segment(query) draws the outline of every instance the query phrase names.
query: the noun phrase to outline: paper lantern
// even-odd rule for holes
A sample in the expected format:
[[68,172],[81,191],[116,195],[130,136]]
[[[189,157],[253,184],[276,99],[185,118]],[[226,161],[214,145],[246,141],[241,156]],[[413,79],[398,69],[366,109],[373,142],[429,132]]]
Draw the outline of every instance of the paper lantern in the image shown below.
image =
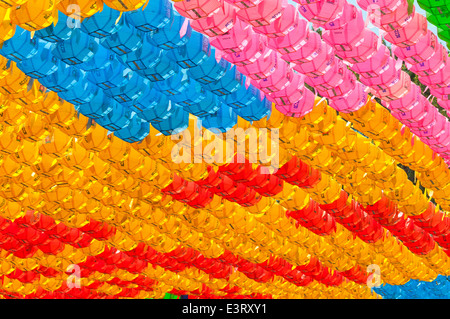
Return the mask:
[[217,36],[210,40],[210,44],[217,49],[225,52],[226,53],[235,53],[243,51],[248,44],[251,36],[253,33],[251,28],[244,22],[238,19],[235,23],[233,27],[226,33],[222,35]]
[[236,9],[231,5],[226,2],[224,2],[217,12],[205,18],[193,20],[190,23],[191,27],[196,31],[204,34],[210,37],[213,37],[225,34],[227,32],[233,27],[236,20]]
[[14,37],[4,42],[4,43],[0,50],[0,54],[9,59],[18,62],[33,57],[38,51],[38,43],[37,39],[31,37],[30,32],[19,27],[16,27],[15,37]]
[[[336,29],[328,30],[324,31],[322,36],[323,40],[329,44],[334,46],[337,51],[348,51],[352,50],[360,44],[363,40],[366,33],[370,31],[364,29],[364,20],[360,11],[356,11],[356,16],[340,29]],[[352,30],[364,30],[363,32],[357,33]]]
[[191,36],[192,31],[190,26],[188,25],[187,29],[184,35],[181,36],[180,30],[185,20],[186,19],[176,14],[172,23],[168,24],[163,27],[158,29],[150,34],[147,34],[146,39],[149,43],[162,49],[166,50],[170,50],[181,46],[186,44]]
[[145,33],[144,35],[139,31],[125,21],[120,29],[120,32],[116,32],[109,36],[105,37],[100,40],[101,45],[102,45],[115,53],[120,56],[135,51],[141,47],[145,37]]
[[301,4],[298,7],[298,11],[302,14],[304,18],[313,23],[319,26],[321,26],[330,21],[333,21],[338,15],[342,13],[344,1],[338,1],[334,2],[322,2],[318,1],[308,2],[295,1]]
[[65,15],[81,21],[82,18],[89,17],[100,11],[104,8],[102,1],[98,0],[61,0],[57,5],[58,10],[65,14]]
[[332,67],[335,62],[335,58],[332,54],[333,50],[331,46],[326,46],[321,50],[319,51],[317,56],[308,62],[296,64],[293,69],[307,76],[319,76],[324,74]]
[[34,31],[39,30],[45,28],[49,26],[53,23],[57,23],[58,11],[54,2],[50,0],[37,0],[39,1],[29,2],[29,1],[21,5],[15,9],[11,17],[11,22],[29,31]]
[[308,28],[307,22],[303,20],[299,20],[294,24],[292,26],[293,30],[285,35],[279,37],[273,38],[269,38],[268,46],[278,51],[279,53],[284,54],[296,52],[296,51],[306,44],[308,37],[310,32]]
[[224,59],[222,59],[218,62],[216,61],[214,56],[215,52],[213,48],[211,51],[211,55],[201,64],[189,69],[188,71],[188,75],[197,81],[203,84],[206,84],[217,81],[224,76],[226,72],[230,67],[230,63]]
[[263,34],[271,38],[280,37],[284,37],[289,33],[294,30],[294,25],[299,22],[299,17],[295,8],[293,5],[287,4],[289,5],[285,6],[280,17],[279,17],[274,21],[268,25],[255,27],[253,29],[255,32]]
[[297,117],[301,117],[305,115],[311,111],[314,105],[314,95],[311,91],[307,90],[304,90],[303,95],[300,100],[292,104],[282,105],[276,105],[277,110],[288,116]]
[[271,24],[275,20],[280,17],[284,9],[282,5],[282,0],[278,0],[268,3],[262,2],[253,7],[237,10],[237,16],[242,20],[247,22],[253,26],[257,27]]
[[201,64],[211,55],[211,50],[207,38],[202,35],[198,33],[193,33],[187,44],[185,46],[176,48],[168,52],[168,57],[175,61],[180,67],[185,68],[191,68]]
[[425,17],[420,14],[416,13],[413,17],[411,21],[403,27],[399,29],[387,32],[385,39],[395,45],[399,47],[405,47],[413,45],[417,43],[420,39],[426,35],[427,31],[427,22]]
[[271,75],[275,70],[275,65],[277,61],[277,57],[276,52],[269,49],[266,49],[264,53],[254,62],[251,64],[243,66],[238,66],[237,69],[238,71],[254,80],[259,80],[264,79]]
[[210,1],[206,0],[193,0],[188,2],[184,1],[180,2],[176,2],[174,5],[175,9],[183,16],[194,20],[208,17],[219,11],[223,4],[223,1],[219,0],[214,0]]
[[375,77],[380,75],[384,71],[389,68],[389,66],[391,63],[390,52],[386,46],[382,45],[378,48],[376,53],[365,61],[358,63],[354,63],[351,67],[351,69],[359,74],[364,77]]
[[117,11],[113,10],[106,6],[102,11],[86,19],[84,19],[81,25],[81,31],[91,36],[98,38],[104,38],[110,36],[120,30],[123,25],[123,19],[118,23],[120,15]]
[[133,26],[137,29],[144,32],[152,32],[163,27],[172,21],[173,17],[173,12],[171,4],[168,0],[160,0],[152,2],[152,6],[147,6],[142,10],[136,10],[129,12],[126,16],[127,21]]
[[161,61],[162,57],[162,49],[155,47],[147,42],[144,42],[142,47],[123,56],[123,62],[130,68],[135,71],[150,69],[157,65]]
[[247,46],[244,51],[235,53],[229,53],[224,55],[223,58],[233,64],[237,66],[243,66],[248,65],[253,63],[262,55],[265,50],[265,45],[261,41],[261,36],[257,34],[253,34],[248,45]]
[[43,29],[39,30],[35,33],[35,36],[45,41],[54,43],[67,40],[71,37],[73,29],[69,28],[65,20],[66,16],[62,12],[58,12],[58,18],[59,24],[53,24]]
[[146,0],[120,0],[122,1],[116,0],[105,0],[107,1],[103,1],[107,6],[115,10],[117,10],[123,12],[132,11],[141,8],[146,2]]

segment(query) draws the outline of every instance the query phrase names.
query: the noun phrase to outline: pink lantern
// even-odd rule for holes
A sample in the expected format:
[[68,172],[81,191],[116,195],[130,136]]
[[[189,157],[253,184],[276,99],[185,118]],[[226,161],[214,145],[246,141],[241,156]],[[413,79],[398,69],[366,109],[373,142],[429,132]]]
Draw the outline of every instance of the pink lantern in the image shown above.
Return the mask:
[[399,78],[394,80],[389,86],[385,89],[374,91],[374,94],[382,100],[387,102],[395,100],[400,98],[406,95],[409,91],[412,83],[410,78],[408,74],[402,71]]
[[440,153],[444,151],[447,151],[450,146],[450,122],[446,121],[445,120],[444,126],[444,130],[443,128],[444,133],[439,136],[435,137],[431,144],[430,142],[430,147],[433,146],[435,147],[433,149]]
[[358,110],[365,105],[366,105],[367,101],[368,95],[366,91],[366,87],[360,83],[356,83],[355,87],[345,95],[341,97],[336,97],[332,99],[330,106],[337,111],[346,113],[353,112]]
[[253,29],[256,33],[260,33],[265,35],[270,38],[280,37],[284,37],[290,32],[294,30],[295,26],[299,20],[299,16],[297,12],[295,7],[290,4],[288,4],[284,9],[281,16],[271,23],[271,24],[264,26],[253,27]]
[[419,105],[411,110],[406,112],[396,112],[394,111],[390,113],[401,122],[406,124],[408,126],[425,118],[427,114],[426,112],[428,103],[424,103],[423,105]]
[[243,66],[254,63],[264,52],[266,48],[264,44],[261,40],[261,35],[257,34],[253,34],[248,45],[246,47],[244,51],[233,53],[224,54],[223,58],[233,64],[237,66]]
[[295,117],[301,117],[311,112],[314,106],[315,96],[310,90],[305,89],[303,94],[300,100],[292,104],[286,105],[276,105],[276,109],[284,114],[288,116]]
[[386,31],[390,31],[399,29],[403,27],[411,21],[415,13],[414,9],[410,14],[408,11],[408,5],[405,1],[405,5],[401,6],[396,10],[390,13],[384,14],[380,14],[379,11],[373,11],[368,17],[369,21],[374,25]]
[[304,80],[304,76],[295,72],[291,81],[288,86],[282,90],[266,95],[267,98],[272,102],[279,105],[284,105],[293,104],[298,101],[302,98],[305,87]]
[[305,63],[301,63],[294,66],[294,70],[307,76],[319,76],[324,74],[333,66],[336,61],[336,59],[333,54],[333,47],[327,46],[325,50],[321,50],[317,56],[317,57],[310,61]]
[[445,87],[439,88],[430,88],[430,93],[437,98],[441,100],[446,101],[450,100],[450,85]]
[[343,97],[350,92],[355,89],[357,81],[354,75],[355,74],[349,73],[348,78],[344,80],[341,84],[328,90],[322,90],[319,88],[317,88],[317,92],[318,92],[320,96],[325,97],[330,99],[334,99],[336,97]]
[[442,88],[446,87],[450,85],[450,63],[446,65],[446,66],[436,73],[431,75],[419,77],[420,82],[421,82],[426,85],[427,85],[431,88]]
[[376,54],[379,48],[380,44],[379,37],[374,33],[370,31],[364,33],[364,37],[363,42],[356,47],[349,51],[337,51],[336,54],[343,59],[351,63],[361,63],[367,60]]
[[263,1],[264,0],[224,0],[227,2],[241,9],[244,9],[252,7],[257,5]]
[[289,65],[284,61],[277,57],[275,65],[275,71],[266,78],[259,80],[252,80],[251,84],[262,91],[267,94],[277,92],[286,88],[290,83],[290,81],[293,77],[293,72]]
[[349,51],[360,44],[363,40],[366,32],[370,32],[365,28],[365,26],[361,11],[356,11],[356,17],[350,20],[346,25],[341,28],[334,30],[327,30],[323,32],[322,37],[326,42],[333,46],[338,51]]
[[341,84],[343,81],[348,79],[350,71],[345,67],[341,61],[336,62],[325,74],[317,77],[306,77],[304,82],[315,88],[323,90],[328,90]]
[[231,5],[225,2],[218,12],[208,17],[191,21],[191,27],[195,30],[210,37],[213,37],[225,34],[227,32],[233,27],[236,19],[236,9]]
[[293,73],[293,76],[289,84],[283,89],[277,92],[274,92],[267,95],[266,96],[270,101],[278,105],[284,105],[293,104],[301,99],[303,95],[304,89],[304,76],[297,73]]
[[436,117],[434,121],[424,129],[420,130],[414,130],[414,132],[421,140],[425,139],[429,141],[430,144],[435,144],[433,143],[440,135],[448,133],[445,131],[446,125],[445,126],[446,120],[447,119],[443,116],[440,117]]
[[333,1],[312,1],[306,5],[303,1],[298,7],[298,10],[305,19],[318,26],[322,26],[328,22],[332,21],[336,19],[341,15],[343,11],[343,6],[346,0],[337,0]]
[[434,124],[436,120],[438,111],[437,110],[429,101],[424,101],[423,104],[423,111],[421,112],[426,113],[424,117],[413,122],[408,124],[409,127],[414,131],[416,135],[422,134],[424,130],[425,131],[429,130]]
[[283,9],[283,0],[273,0],[271,1],[263,1],[255,6],[243,9],[237,10],[237,16],[242,20],[247,22],[255,27],[268,25],[281,16]]
[[250,41],[253,33],[251,27],[246,24],[238,19],[236,19],[234,26],[228,32],[224,34],[211,39],[210,42],[211,45],[216,48],[227,53],[234,53],[243,51]]
[[312,60],[318,56],[321,50],[325,50],[329,48],[329,45],[323,42],[319,34],[315,32],[309,32],[309,34],[305,44],[301,47],[295,52],[291,53],[283,54],[282,57],[285,61],[295,63],[303,63],[308,62]]
[[401,65],[397,64],[393,57],[388,60],[389,64],[389,68],[379,75],[375,77],[366,78],[361,76],[360,82],[376,90],[381,90],[386,89],[392,85],[396,81],[399,79],[401,70],[400,69]]
[[434,54],[440,45],[435,34],[428,30],[425,36],[420,39],[417,43],[411,46],[402,47],[392,46],[393,52],[395,55],[404,61],[412,64],[424,62]]
[[434,55],[427,60],[420,63],[415,64],[410,67],[409,70],[416,74],[420,76],[425,76],[435,74],[445,67],[447,63],[448,54],[446,50],[440,45]]
[[343,10],[341,15],[337,18],[333,20],[328,22],[323,25],[324,29],[329,30],[341,28],[356,16],[356,7],[352,5],[347,2],[346,1],[343,5]]
[[183,16],[194,20],[208,17],[212,15],[220,10],[223,4],[223,0],[191,0],[187,1],[175,2],[174,6],[177,11]]
[[405,47],[413,45],[417,43],[420,39],[426,35],[427,31],[427,20],[423,15],[416,13],[408,24],[401,28],[396,30],[390,31],[385,35],[385,39],[391,43],[399,47]]
[[391,60],[390,53],[389,49],[385,45],[381,45],[375,55],[374,55],[364,62],[352,64],[351,69],[360,74],[361,76],[369,78],[370,77],[375,77],[379,75],[385,71],[389,68],[389,61]]
[[242,66],[238,66],[237,69],[238,71],[254,80],[260,80],[266,78],[270,75],[275,71],[275,66],[277,59],[277,52],[267,48],[263,55],[258,58],[254,63],[248,65]]
[[357,2],[359,6],[360,7],[364,10],[369,12],[372,11],[376,10],[380,10],[382,14],[387,14],[393,12],[397,9],[403,4],[403,0],[358,0]]
[[418,104],[422,102],[424,97],[419,86],[413,83],[412,82],[411,88],[407,94],[401,98],[387,103],[389,109],[396,112],[406,112],[411,110],[416,107],[417,107]]
[[291,53],[296,51],[306,44],[308,36],[310,32],[308,27],[308,23],[304,20],[299,20],[293,27],[294,29],[286,35],[282,37],[274,38],[268,38],[268,46],[277,51],[283,54]]
[[442,107],[447,110],[450,110],[450,100],[447,99],[447,100],[438,99],[438,104]]

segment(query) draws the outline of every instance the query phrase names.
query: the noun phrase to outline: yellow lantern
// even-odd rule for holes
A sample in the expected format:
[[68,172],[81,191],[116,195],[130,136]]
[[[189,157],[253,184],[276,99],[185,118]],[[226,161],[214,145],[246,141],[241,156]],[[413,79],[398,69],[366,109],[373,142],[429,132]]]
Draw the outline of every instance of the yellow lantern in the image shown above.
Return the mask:
[[39,30],[50,26],[53,22],[56,26],[58,19],[58,11],[55,4],[54,0],[32,0],[34,1],[29,1],[17,7],[16,8],[11,18],[11,22],[29,31],[34,31]]
[[103,0],[104,4],[111,8],[122,12],[131,11],[141,8],[142,6],[148,2],[148,0]]
[[103,2],[100,0],[61,0],[57,5],[58,10],[62,12],[66,15],[72,18],[81,20],[84,18],[89,17],[93,15],[98,12],[103,10]]

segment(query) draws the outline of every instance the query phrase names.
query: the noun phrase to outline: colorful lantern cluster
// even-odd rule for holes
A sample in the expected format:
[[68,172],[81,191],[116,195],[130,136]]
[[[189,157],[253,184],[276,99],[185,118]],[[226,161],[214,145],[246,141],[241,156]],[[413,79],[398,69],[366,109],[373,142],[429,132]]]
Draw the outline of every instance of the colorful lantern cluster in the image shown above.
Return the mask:
[[[168,294],[193,298],[391,298],[445,295],[419,283],[436,281],[443,287],[450,272],[449,166],[449,122],[431,103],[401,67],[402,60],[445,108],[449,76],[446,49],[436,41],[436,36],[427,29],[427,20],[406,1],[381,1],[374,11],[370,1],[357,1],[384,33],[384,38],[393,44],[391,53],[375,33],[366,29],[361,10],[345,1],[297,1],[297,6],[282,0],[105,1],[21,1],[2,1],[0,64],[0,298],[168,298]],[[269,161],[262,159],[262,140],[271,141]],[[373,279],[379,279],[383,286],[372,290]],[[321,35],[308,24],[323,28]],[[416,171],[414,180],[407,172]]]

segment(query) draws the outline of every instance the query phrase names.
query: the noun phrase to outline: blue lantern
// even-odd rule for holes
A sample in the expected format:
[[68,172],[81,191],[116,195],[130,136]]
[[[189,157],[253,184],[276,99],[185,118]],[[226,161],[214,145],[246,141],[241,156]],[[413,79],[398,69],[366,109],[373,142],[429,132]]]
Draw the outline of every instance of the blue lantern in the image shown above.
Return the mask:
[[178,106],[174,106],[174,112],[165,120],[160,122],[156,122],[152,121],[151,123],[153,127],[166,136],[180,133],[188,127],[189,123],[189,114],[180,107]]
[[167,96],[161,93],[153,87],[153,88],[145,90],[140,98],[134,101],[128,107],[133,111],[137,113],[141,112],[147,109],[160,105],[166,105],[170,102]]
[[94,120],[103,127],[111,131],[116,131],[123,128],[127,127],[130,122],[131,115],[131,111],[117,103],[112,103],[112,110],[105,115]]
[[95,95],[97,94],[99,89],[94,85],[87,81],[79,81],[69,90],[62,92],[58,93],[59,97],[71,103],[76,105],[86,103],[92,100]]
[[132,72],[130,69],[127,69],[116,59],[111,62],[110,66],[109,66],[104,69],[96,70],[88,72],[87,79],[92,83],[105,90],[125,85],[130,79]]
[[181,67],[185,69],[192,68],[201,64],[211,55],[211,47],[208,38],[201,34],[196,32],[193,32],[188,42],[183,46],[178,47],[168,51],[167,56],[173,60]]
[[244,119],[248,121],[256,121],[260,120],[271,113],[272,107],[272,103],[265,98],[262,101],[258,99],[252,103],[244,107],[237,109],[236,108],[236,113]]
[[32,57],[28,59],[23,60],[17,63],[17,66],[26,74],[36,79],[42,78],[50,75],[58,70],[59,60],[52,54],[52,50],[53,46],[52,43],[46,43],[39,46],[37,54]]
[[31,33],[28,31],[16,26],[16,30],[14,36],[10,39],[4,42],[2,47],[0,49],[0,54],[9,59],[18,62],[33,57],[38,51],[38,38],[31,38]]
[[80,64],[74,65],[78,68],[82,70],[89,71],[101,70],[106,68],[111,65],[112,61],[116,59],[116,55],[111,51],[100,45],[99,44],[96,49],[94,58],[88,60]]
[[209,115],[215,114],[219,109],[221,105],[221,104],[217,96],[209,92],[207,93],[210,93],[206,95],[205,99],[204,99],[197,103],[189,106],[184,105],[183,108],[184,109],[188,112],[196,116],[201,117],[205,117]]
[[185,91],[189,86],[189,78],[184,70],[180,70],[182,71],[176,74],[176,75],[169,78],[163,81],[160,81],[155,84],[155,88],[161,92],[161,93],[165,94],[170,97],[177,95]]
[[222,59],[218,62],[216,61],[215,56],[213,48],[210,56],[201,64],[189,69],[188,72],[189,76],[201,83],[205,85],[215,82],[219,80],[224,76],[226,72],[230,67],[230,63],[224,59]]
[[115,136],[127,142],[132,143],[141,141],[149,134],[150,128],[150,123],[143,120],[139,117],[134,114],[131,118],[129,125],[124,128],[118,130],[114,132]]
[[248,88],[243,85],[236,91],[231,94],[223,96],[225,103],[232,107],[236,109],[245,107],[249,105],[259,99],[261,92],[257,88],[250,84]]
[[161,122],[167,120],[179,107],[174,104],[163,95],[162,94],[157,104],[151,103],[144,109],[140,110],[135,114],[141,118],[146,121],[150,122],[155,123]]
[[135,71],[144,71],[152,68],[156,66],[161,60],[163,50],[152,45],[146,41],[144,41],[142,47],[125,55],[121,56],[123,62],[126,66]]
[[159,47],[166,50],[169,50],[185,45],[188,41],[191,36],[192,30],[189,24],[185,35],[180,38],[180,30],[185,20],[185,18],[175,13],[174,20],[172,23],[166,25],[162,28],[158,29],[150,34],[148,40],[152,45]]
[[52,24],[44,29],[39,30],[35,32],[35,36],[45,41],[50,42],[56,43],[62,41],[68,40],[71,37],[73,29],[69,28],[66,22],[67,16],[60,11],[58,11],[58,22],[56,25]]
[[153,1],[144,8],[146,9],[139,9],[131,11],[126,14],[126,20],[137,29],[144,32],[153,32],[171,23],[173,19],[173,11],[171,2],[168,0],[151,0]]
[[216,134],[224,133],[226,132],[237,124],[237,115],[232,108],[223,103],[222,103],[219,109],[216,113],[203,117],[201,117],[202,122],[202,126]]
[[149,69],[140,70],[136,71],[141,75],[153,82],[163,81],[168,79],[173,76],[179,72],[180,68],[176,63],[164,56],[162,56],[161,60],[153,67]]
[[124,23],[123,18],[117,21],[120,17],[120,12],[112,9],[105,5],[104,5],[102,11],[98,12],[92,16],[84,19],[81,25],[81,31],[91,36],[98,38],[103,38],[108,37],[114,34],[121,29]]
[[115,99],[116,101],[124,106],[130,106],[141,97],[146,90],[151,90],[154,84],[147,79],[142,77],[138,74],[132,71],[129,81],[125,85],[118,87],[111,88],[104,91],[105,94]]
[[58,42],[53,50],[53,54],[62,61],[70,65],[74,65],[83,63],[93,58],[99,44],[97,39],[89,37],[88,35],[82,32],[78,29],[74,29],[72,35],[69,40]]
[[113,105],[117,103],[111,98],[105,95],[102,90],[99,90],[92,100],[86,103],[79,105],[77,109],[82,114],[90,118],[97,119],[105,116],[113,110]]
[[209,84],[205,86],[209,90],[219,96],[225,96],[237,91],[243,84],[243,77],[241,73],[237,70],[236,66],[233,66],[232,69],[228,70],[224,76],[219,80],[215,82]]
[[114,33],[114,34],[101,40],[101,44],[105,47],[109,49],[118,55],[122,55],[127,54],[134,51],[138,49],[142,46],[143,41],[141,32],[137,30],[126,22],[124,24],[119,32]]
[[60,61],[57,71],[45,77],[40,78],[39,82],[47,88],[55,92],[62,92],[67,91],[73,88],[77,82],[83,81],[85,77],[85,73],[78,69],[68,65]]

